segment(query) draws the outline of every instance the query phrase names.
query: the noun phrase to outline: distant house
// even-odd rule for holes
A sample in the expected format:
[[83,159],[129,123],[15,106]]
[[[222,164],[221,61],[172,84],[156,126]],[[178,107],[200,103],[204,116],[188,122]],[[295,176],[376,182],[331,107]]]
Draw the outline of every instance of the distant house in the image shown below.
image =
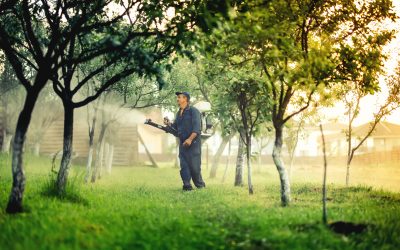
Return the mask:
[[[376,127],[374,131],[357,151],[356,154],[361,154],[371,152],[391,151],[393,150],[400,149],[400,125],[387,122],[380,122]],[[326,151],[329,156],[344,156],[347,154],[348,146],[346,135],[348,129],[347,125],[338,123],[329,123],[327,124],[323,124],[324,133],[326,141]],[[298,147],[296,151],[296,156],[317,156],[322,154],[321,134],[318,126],[311,126],[304,129],[303,135],[299,139]],[[366,135],[370,127],[370,123],[366,123],[353,128],[353,147]]]
[[[309,157],[318,156],[322,154],[321,147],[321,134],[319,126],[306,126],[299,136],[299,140],[297,146],[295,154],[296,157],[301,156],[305,156]],[[346,144],[346,140],[343,132],[345,131],[346,125],[339,123],[327,123],[322,125],[323,127],[324,135],[326,139],[326,151],[328,155],[341,155],[345,153]]]
[[[387,122],[380,122],[376,127],[374,131],[359,150],[360,153],[364,152],[383,151],[391,151],[395,150],[400,149],[400,125],[395,124]],[[365,136],[366,135],[371,125],[368,123],[362,125],[355,128],[354,131],[354,136],[357,137]]]

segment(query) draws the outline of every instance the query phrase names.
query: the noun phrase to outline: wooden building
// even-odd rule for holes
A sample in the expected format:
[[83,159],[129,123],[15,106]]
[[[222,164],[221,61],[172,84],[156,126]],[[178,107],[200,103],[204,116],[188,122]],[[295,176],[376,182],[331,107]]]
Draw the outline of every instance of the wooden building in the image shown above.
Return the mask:
[[[118,129],[110,136],[106,137],[105,142],[114,145],[113,164],[116,165],[121,165],[123,166],[132,165],[136,163],[138,159],[138,148],[137,125],[132,123],[126,124],[118,124]],[[88,132],[89,130],[87,122],[79,115],[77,115],[74,123],[73,146],[73,158],[75,163],[85,164],[89,150],[89,139]],[[61,154],[63,145],[63,119],[60,119],[52,124],[45,134],[40,147],[40,155],[51,156],[57,153]],[[100,132],[100,126],[99,122],[96,126],[95,137],[95,145]]]

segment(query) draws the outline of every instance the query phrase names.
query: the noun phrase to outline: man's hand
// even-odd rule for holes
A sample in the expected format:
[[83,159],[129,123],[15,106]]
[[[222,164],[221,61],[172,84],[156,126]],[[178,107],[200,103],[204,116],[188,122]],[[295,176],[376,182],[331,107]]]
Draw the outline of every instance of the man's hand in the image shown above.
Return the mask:
[[171,124],[171,123],[168,117],[164,117],[164,125],[166,125],[170,126]]
[[189,147],[192,143],[192,141],[196,138],[197,134],[198,133],[193,132],[192,133],[189,137],[190,138],[188,138],[184,141],[183,146],[185,146]]
[[183,146],[185,146],[189,147],[192,143],[192,139],[189,138],[185,140],[183,144]]

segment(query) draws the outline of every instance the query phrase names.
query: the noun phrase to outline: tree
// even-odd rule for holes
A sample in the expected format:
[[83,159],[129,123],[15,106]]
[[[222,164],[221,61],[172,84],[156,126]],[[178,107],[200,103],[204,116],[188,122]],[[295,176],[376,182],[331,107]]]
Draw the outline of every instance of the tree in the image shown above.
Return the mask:
[[268,105],[268,100],[266,100],[266,96],[261,91],[261,82],[258,82],[253,80],[245,80],[244,82],[240,82],[234,85],[231,93],[236,93],[232,95],[235,100],[239,110],[241,119],[241,123],[239,127],[239,121],[235,120],[235,116],[232,116],[232,118],[235,122],[239,128],[237,129],[240,131],[239,135],[245,144],[246,152],[246,156],[248,172],[248,184],[249,194],[253,194],[252,175],[251,157],[252,149],[252,137],[254,136],[259,125],[266,121],[267,117],[265,113],[268,109],[263,105]]
[[[360,103],[362,98],[370,94],[370,92],[360,87],[360,84],[355,84],[351,85],[351,83],[344,87],[345,92],[340,91],[339,95],[344,102],[346,107],[346,114],[348,118],[348,128],[345,132],[346,139],[348,144],[347,149],[346,174],[346,186],[349,186],[350,180],[350,166],[356,152],[373,133],[377,125],[387,116],[400,107],[400,67],[398,67],[395,75],[386,78],[386,86],[388,89],[388,94],[385,100],[374,113],[374,119],[369,123],[369,127],[365,134],[354,139],[354,120],[358,117],[360,110]],[[379,72],[381,65],[378,63],[376,72]],[[352,89],[348,89],[349,85],[353,87]],[[377,79],[378,75],[373,76]]]
[[[17,3],[17,1],[7,1],[0,4],[0,48],[12,66],[15,74],[18,79],[20,84],[24,87],[26,94],[23,106],[18,118],[15,131],[13,145],[12,168],[13,182],[10,196],[6,211],[10,213],[22,212],[22,199],[25,186],[25,177],[22,164],[23,157],[23,149],[26,133],[31,119],[31,115],[40,91],[42,90],[49,78],[48,74],[54,66],[55,61],[51,61],[51,55],[55,52],[53,47],[50,47],[45,53],[42,49],[38,39],[38,34],[35,35],[34,29],[38,31],[39,35],[42,34],[41,27],[35,22],[33,23],[30,14],[28,1],[24,1]],[[34,68],[36,72],[35,76],[31,78],[27,68],[27,64],[30,68]],[[22,39],[26,40],[23,43]],[[32,62],[34,60],[36,64]]]
[[[98,116],[99,102],[100,104],[101,97],[94,102],[90,105],[87,105],[87,115],[88,133],[89,141],[88,139],[88,144],[89,148],[88,153],[86,167],[86,172],[84,180],[87,183],[90,177],[92,166],[93,159],[94,143],[94,139]],[[87,85],[88,94],[92,92],[91,85]]]
[[232,135],[227,135],[229,136],[224,136],[223,135],[222,140],[213,158],[212,165],[211,163],[210,176],[208,177],[212,178],[215,178],[220,158],[227,145],[232,138]]
[[[200,89],[206,99],[212,103],[212,115],[218,119],[219,128],[223,138],[229,136],[233,136],[238,133],[238,148],[236,160],[234,186],[243,186],[243,171],[245,156],[245,145],[243,139],[243,137],[239,134],[244,132],[237,129],[240,127],[240,114],[236,100],[232,98],[230,90],[231,90],[233,85],[232,80],[232,75],[235,75],[234,69],[229,69],[225,67],[224,60],[221,60],[220,54],[214,54],[214,51],[209,52],[203,51],[204,56],[201,61],[202,70],[203,74],[197,77],[198,79]],[[204,47],[208,49],[210,44],[205,43]]]
[[1,151],[5,153],[9,153],[10,148],[10,144],[12,140],[15,126],[18,115],[18,112],[22,105],[21,99],[23,99],[23,90],[19,84],[17,79],[13,71],[11,64],[4,58],[2,58],[1,62],[3,70],[0,76],[0,97],[3,115],[3,128],[4,128],[2,137],[3,141],[1,147]]
[[[260,125],[268,119],[266,112],[268,109],[268,103],[267,96],[263,92],[263,84],[262,79],[254,75],[255,71],[253,65],[242,65],[238,69],[233,60],[239,60],[230,58],[227,60],[221,60],[219,56],[218,60],[210,61],[208,67],[209,78],[213,77],[214,95],[216,105],[216,109],[225,115],[221,115],[222,124],[225,124],[234,128],[234,131],[239,131],[239,148],[240,142],[244,143],[247,161],[248,177],[248,184],[249,194],[253,194],[251,157],[252,147],[252,137],[254,137]],[[224,116],[228,116],[231,124],[224,122]],[[241,171],[239,170],[237,182],[239,185],[241,177]],[[224,53],[223,57],[227,56]],[[238,152],[239,156],[242,153]]]

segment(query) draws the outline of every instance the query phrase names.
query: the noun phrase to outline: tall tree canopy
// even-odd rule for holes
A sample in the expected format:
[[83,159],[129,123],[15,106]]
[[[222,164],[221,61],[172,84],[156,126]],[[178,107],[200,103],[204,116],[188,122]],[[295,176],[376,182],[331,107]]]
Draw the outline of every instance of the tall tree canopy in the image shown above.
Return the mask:
[[[376,25],[385,20],[395,18],[390,0],[381,0],[360,2],[351,0],[332,1],[318,0],[271,0],[267,1],[253,0],[249,1],[236,1],[234,11],[230,12],[231,21],[214,33],[207,47],[227,64],[240,68],[246,65],[255,65],[254,70],[264,78],[266,94],[271,102],[273,107],[266,106],[270,114],[275,131],[275,141],[272,155],[279,174],[281,185],[281,201],[284,206],[290,204],[290,184],[287,172],[281,157],[283,141],[283,128],[288,121],[308,108],[313,102],[317,102],[328,94],[329,88],[335,84],[344,84],[348,81],[356,81],[363,88],[373,91],[378,87],[377,76],[382,66],[382,47],[393,37],[393,31],[376,28]],[[218,46],[209,46],[218,42]]]

